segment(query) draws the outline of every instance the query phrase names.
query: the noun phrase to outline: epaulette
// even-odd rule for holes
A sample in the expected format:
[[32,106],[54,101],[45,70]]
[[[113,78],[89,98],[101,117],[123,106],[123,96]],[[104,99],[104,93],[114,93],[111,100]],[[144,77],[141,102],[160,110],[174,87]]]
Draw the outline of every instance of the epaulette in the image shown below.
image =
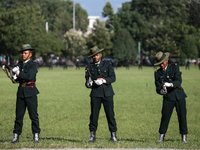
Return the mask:
[[112,64],[112,62],[108,59],[106,60],[102,60],[107,63]]
[[91,66],[92,62],[91,62],[86,65],[84,66],[87,68]]
[[162,70],[162,68],[161,67],[157,69],[156,72],[160,70]]
[[178,66],[178,64],[176,63],[173,63],[168,65],[172,66]]

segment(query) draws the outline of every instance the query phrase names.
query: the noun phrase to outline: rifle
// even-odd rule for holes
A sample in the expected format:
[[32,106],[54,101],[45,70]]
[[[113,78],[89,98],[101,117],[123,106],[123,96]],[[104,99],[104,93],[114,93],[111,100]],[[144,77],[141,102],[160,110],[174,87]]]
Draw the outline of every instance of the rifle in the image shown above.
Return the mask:
[[167,93],[167,89],[165,85],[164,86],[165,82],[163,80],[161,85],[163,90],[163,91]]
[[2,67],[3,71],[5,72],[7,76],[12,82],[13,83],[18,83],[14,80],[16,79],[13,79],[14,73],[12,70],[12,69],[9,65],[5,64],[3,64]]
[[88,68],[87,67],[85,71],[87,75],[86,77],[88,84],[87,82],[88,85],[87,86],[91,88],[92,85],[89,84],[93,82],[91,77],[92,77],[90,72]]

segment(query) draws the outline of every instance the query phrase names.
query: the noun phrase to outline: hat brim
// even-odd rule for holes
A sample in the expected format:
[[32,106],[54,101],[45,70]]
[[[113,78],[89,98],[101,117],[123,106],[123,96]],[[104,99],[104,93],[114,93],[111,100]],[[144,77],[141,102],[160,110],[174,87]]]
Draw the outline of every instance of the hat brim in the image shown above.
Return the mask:
[[31,50],[29,51],[34,51],[36,49],[34,48],[29,48],[27,49],[23,49],[18,51],[18,53],[20,53],[24,51]]
[[161,61],[154,64],[154,66],[159,65],[165,61],[170,55],[170,53],[166,52],[167,53],[163,53],[166,55],[164,59]]
[[105,49],[100,49],[100,50],[96,52],[89,56],[87,57],[89,58],[103,51]]

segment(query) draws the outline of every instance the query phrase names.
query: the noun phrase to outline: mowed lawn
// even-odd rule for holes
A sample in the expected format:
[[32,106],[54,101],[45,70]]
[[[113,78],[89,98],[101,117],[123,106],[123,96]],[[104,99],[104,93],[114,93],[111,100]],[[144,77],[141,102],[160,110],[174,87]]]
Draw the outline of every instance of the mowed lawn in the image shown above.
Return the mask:
[[40,92],[38,96],[38,111],[39,115],[41,132],[40,137],[40,143],[37,144],[33,142],[33,137],[31,129],[31,123],[27,110],[24,119],[24,124],[22,133],[20,136],[20,142],[16,144],[9,144],[13,137],[13,130],[15,117],[16,95],[18,85],[13,83],[9,80],[4,72],[0,68],[0,149],[32,148],[160,148],[191,149],[200,149],[200,71],[198,67],[192,66],[188,71],[184,67],[180,67],[183,81],[182,85],[188,97],[186,98],[187,106],[187,118],[189,134],[187,139],[188,143],[184,144],[181,140],[181,136],[179,132],[179,128],[178,121],[175,109],[171,118],[169,126],[164,143],[158,143],[159,137],[158,131],[161,117],[162,97],[155,92],[154,77],[154,71],[153,67],[143,67],[143,70],[140,70],[136,67],[132,67],[128,70],[124,67],[115,69],[116,77],[116,82],[112,84],[115,92],[114,100],[115,114],[118,129],[117,134],[119,142],[113,144],[110,140],[110,135],[104,111],[102,107],[99,117],[99,124],[97,132],[97,139],[95,143],[87,143],[90,137],[89,128],[88,128],[90,112],[90,89],[85,88],[85,80],[84,76],[85,72],[83,67],[78,70],[71,68],[64,70],[60,67],[54,67],[52,71],[47,68],[40,68],[37,77],[37,86]]

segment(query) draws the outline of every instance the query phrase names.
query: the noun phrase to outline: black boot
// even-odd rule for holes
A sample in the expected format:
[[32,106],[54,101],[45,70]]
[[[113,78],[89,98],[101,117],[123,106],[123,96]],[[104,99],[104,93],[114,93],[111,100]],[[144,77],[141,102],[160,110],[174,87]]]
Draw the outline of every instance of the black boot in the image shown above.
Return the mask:
[[16,133],[14,133],[14,136],[12,141],[10,142],[12,143],[15,144],[13,143],[19,142],[19,135]]
[[159,142],[159,143],[164,141],[165,134],[160,134],[160,138],[158,142]]
[[187,139],[186,134],[184,135],[182,135],[182,141],[185,143],[187,143]]
[[37,143],[39,143],[39,134],[37,133],[36,132],[33,136],[33,140]]
[[113,142],[117,142],[116,132],[111,132],[111,139]]
[[91,136],[88,142],[88,143],[93,142],[97,141],[96,140],[95,133],[96,135],[95,131],[90,131],[90,134]]

